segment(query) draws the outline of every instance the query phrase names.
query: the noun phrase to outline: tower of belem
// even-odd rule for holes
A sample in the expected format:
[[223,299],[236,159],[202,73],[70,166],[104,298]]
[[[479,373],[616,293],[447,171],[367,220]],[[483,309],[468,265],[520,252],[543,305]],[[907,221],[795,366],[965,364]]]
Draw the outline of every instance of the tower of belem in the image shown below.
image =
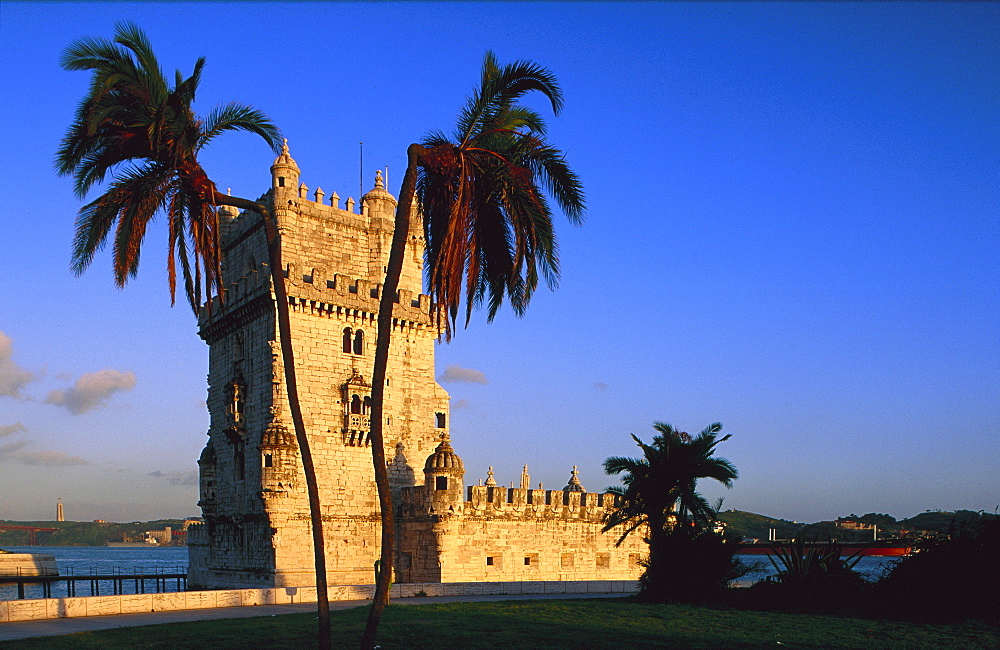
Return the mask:
[[[385,399],[384,439],[397,525],[396,582],[522,580],[635,579],[643,544],[636,534],[615,548],[620,532],[601,533],[601,515],[612,506],[613,495],[586,493],[575,476],[562,490],[530,489],[526,466],[519,488],[497,488],[491,469],[485,485],[464,487],[464,468],[450,441],[448,395],[435,381],[434,348],[437,333],[428,296],[422,294],[423,224],[413,219],[394,314]],[[259,200],[273,212],[279,227],[300,401],[320,488],[329,584],[369,584],[374,581],[373,564],[379,558],[380,521],[368,431],[372,371],[379,296],[392,237],[396,201],[377,174],[374,187],[356,203],[317,188],[310,193],[286,147],[271,167],[271,188]],[[188,529],[190,588],[292,586],[315,585],[309,510],[304,477],[288,408],[266,242],[260,214],[220,209],[225,298],[202,310],[199,333],[209,345],[208,404],[210,415],[208,441],[200,457],[200,505],[205,523]]]

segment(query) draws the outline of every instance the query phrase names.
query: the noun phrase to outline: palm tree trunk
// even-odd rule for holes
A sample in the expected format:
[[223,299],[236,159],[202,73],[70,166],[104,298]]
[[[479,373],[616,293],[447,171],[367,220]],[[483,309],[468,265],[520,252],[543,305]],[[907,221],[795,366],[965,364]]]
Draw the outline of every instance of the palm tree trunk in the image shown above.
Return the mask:
[[289,305],[281,257],[280,236],[274,215],[264,205],[241,198],[224,195],[216,191],[214,198],[217,205],[227,205],[256,212],[262,216],[277,307],[278,328],[288,401],[306,482],[313,537],[317,595],[317,605],[319,626],[317,644],[322,650],[326,650],[332,647],[323,526],[317,478],[299,402],[290,327]]
[[393,568],[393,555],[395,543],[395,523],[385,455],[383,433],[385,384],[393,321],[393,312],[411,220],[411,209],[416,189],[417,163],[425,147],[413,143],[408,149],[408,164],[404,176],[396,209],[393,236],[385,279],[381,290],[377,326],[377,338],[372,379],[372,408],[370,420],[370,436],[375,478],[378,494],[382,528],[380,562],[372,604],[361,644],[362,650],[371,650],[374,646],[382,613],[389,600],[389,589]]

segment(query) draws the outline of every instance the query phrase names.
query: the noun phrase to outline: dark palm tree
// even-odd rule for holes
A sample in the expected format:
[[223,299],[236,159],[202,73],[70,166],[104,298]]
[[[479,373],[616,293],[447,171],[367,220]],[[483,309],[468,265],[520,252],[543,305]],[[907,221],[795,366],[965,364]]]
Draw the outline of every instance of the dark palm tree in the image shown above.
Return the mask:
[[693,437],[663,422],[655,422],[654,429],[658,432],[650,444],[643,443],[637,436],[631,435],[644,454],[641,458],[609,457],[603,464],[608,475],[622,475],[622,485],[608,488],[620,498],[617,507],[606,515],[604,532],[621,525],[624,530],[616,545],[620,545],[630,534],[644,525],[648,546],[647,575],[657,575],[664,562],[662,555],[667,547],[665,540],[673,531],[703,532],[715,518],[716,510],[695,490],[698,479],[711,478],[730,488],[738,475],[736,468],[728,460],[714,456],[716,446],[732,436],[717,437],[723,426],[715,422]]
[[446,338],[451,335],[458,312],[464,301],[466,325],[474,307],[486,302],[488,321],[496,315],[506,296],[516,314],[523,314],[541,274],[551,288],[560,274],[548,194],[575,224],[582,221],[584,205],[581,183],[565,162],[561,152],[545,142],[546,125],[538,113],[516,103],[527,92],[538,91],[548,98],[556,115],[562,107],[562,94],[553,73],[531,62],[519,61],[500,67],[492,53],[485,54],[480,85],[463,110],[453,137],[436,132],[408,148],[408,165],[402,181],[387,272],[380,300],[372,389],[371,435],[374,467],[382,519],[381,567],[362,647],[373,648],[382,610],[387,602],[395,534],[382,434],[384,386],[392,324],[392,314],[415,198],[425,227],[428,291],[438,309],[438,324]]
[[94,186],[110,176],[111,182],[103,194],[82,208],[76,221],[72,268],[78,275],[84,271],[114,231],[113,264],[115,283],[123,287],[138,271],[141,245],[149,223],[161,211],[167,217],[169,244],[167,268],[172,303],[175,295],[176,267],[180,264],[186,296],[196,313],[203,300],[221,294],[221,259],[217,206],[226,205],[261,214],[268,246],[288,399],[308,490],[316,566],[320,647],[330,647],[330,627],[321,513],[315,471],[299,405],[290,330],[287,295],[283,277],[279,235],[272,213],[261,203],[219,193],[196,158],[201,149],[224,131],[241,130],[259,134],[275,152],[280,151],[280,133],[267,117],[258,110],[234,102],[215,109],[203,120],[191,110],[205,61],[199,58],[190,77],[184,79],[179,71],[172,88],[165,79],[145,33],[133,24],[117,24],[114,41],[87,37],[70,45],[60,62],[65,69],[93,71],[92,81],[56,156],[57,172],[74,177],[74,189],[81,198]]

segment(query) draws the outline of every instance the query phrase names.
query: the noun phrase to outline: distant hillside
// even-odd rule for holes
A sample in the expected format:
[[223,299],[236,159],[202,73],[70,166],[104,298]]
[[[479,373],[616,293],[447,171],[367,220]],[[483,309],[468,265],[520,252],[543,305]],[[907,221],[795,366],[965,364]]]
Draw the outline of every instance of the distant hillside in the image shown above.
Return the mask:
[[767,541],[769,537],[769,529],[775,529],[777,538],[789,538],[795,535],[798,530],[802,528],[803,524],[753,513],[735,510],[730,510],[719,513],[719,519],[725,523],[728,529],[736,532],[745,538]]
[[[125,541],[142,542],[145,530],[161,530],[168,526],[175,530],[180,530],[184,521],[179,519],[166,519],[147,522],[119,523],[107,523],[58,521],[6,521],[0,520],[0,524],[34,527],[57,528],[54,533],[36,533],[37,546],[102,546],[109,542],[120,542]],[[30,534],[26,531],[16,531],[0,530],[0,548],[7,546],[28,546]]]
[[953,512],[943,511],[928,511],[900,521],[899,526],[907,530],[933,531],[947,534],[952,527],[958,528],[976,518],[979,513],[968,510],[958,510]]

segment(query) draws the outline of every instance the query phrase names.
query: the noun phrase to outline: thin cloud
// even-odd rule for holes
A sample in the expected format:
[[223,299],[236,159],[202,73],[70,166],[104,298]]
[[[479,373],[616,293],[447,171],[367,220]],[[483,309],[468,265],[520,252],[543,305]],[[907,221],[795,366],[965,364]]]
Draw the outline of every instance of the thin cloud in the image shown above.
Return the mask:
[[158,470],[148,474],[149,477],[158,478],[165,478],[169,484],[173,485],[186,486],[198,485],[199,481],[199,476],[197,471],[193,470],[185,472],[174,471],[165,473]]
[[606,390],[610,387],[607,383],[601,382],[595,382],[591,385],[595,388],[602,391]]
[[28,398],[20,393],[25,386],[36,378],[34,373],[17,365],[13,360],[13,340],[0,330],[0,396],[12,397],[21,400]]
[[0,438],[12,435],[16,433],[21,432],[27,431],[27,429],[24,425],[19,422],[9,425],[0,425]]
[[26,465],[59,466],[68,466],[85,465],[90,464],[84,459],[77,456],[73,456],[57,451],[39,451],[35,452],[25,451],[15,455],[15,460]]
[[469,368],[464,368],[458,365],[453,364],[449,364],[444,372],[438,377],[438,381],[445,383],[464,383],[487,384],[488,380],[483,372]]
[[466,409],[470,407],[470,400],[463,398],[453,401],[451,405],[451,410],[459,410]]
[[76,415],[82,414],[100,406],[106,406],[107,401],[114,393],[128,391],[136,386],[136,377],[133,371],[123,372],[112,369],[106,369],[82,375],[71,388],[64,390],[52,390],[46,398],[45,403],[63,407]]
[[69,466],[90,464],[85,459],[56,451],[30,451],[25,449],[30,445],[30,441],[22,439],[0,445],[0,462],[11,461],[32,466]]

